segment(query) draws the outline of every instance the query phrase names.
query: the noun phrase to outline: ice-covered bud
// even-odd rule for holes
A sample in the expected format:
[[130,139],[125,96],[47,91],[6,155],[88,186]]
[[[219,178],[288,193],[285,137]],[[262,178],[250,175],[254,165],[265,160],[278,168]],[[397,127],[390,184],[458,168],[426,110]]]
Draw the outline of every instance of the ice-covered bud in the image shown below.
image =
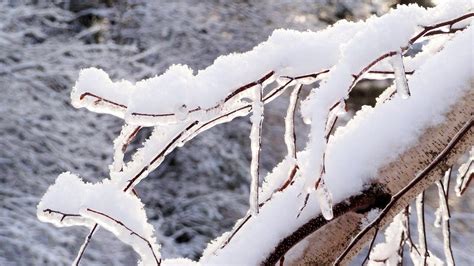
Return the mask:
[[175,109],[175,116],[178,120],[183,121],[188,117],[189,113],[189,111],[186,105],[184,104],[180,105],[178,105]]
[[333,208],[332,210],[333,205],[333,201],[332,194],[327,187],[324,182],[325,181],[321,181],[318,186],[316,190],[316,195],[318,199],[320,205],[321,211],[323,215],[326,220],[330,220],[333,219]]

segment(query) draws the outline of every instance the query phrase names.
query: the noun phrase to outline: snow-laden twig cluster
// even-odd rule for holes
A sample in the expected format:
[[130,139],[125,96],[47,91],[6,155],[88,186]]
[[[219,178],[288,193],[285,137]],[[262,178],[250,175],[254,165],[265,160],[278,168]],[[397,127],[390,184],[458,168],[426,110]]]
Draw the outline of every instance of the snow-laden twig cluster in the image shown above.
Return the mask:
[[[199,263],[217,264],[231,261],[244,264],[253,264],[263,261],[282,238],[319,213],[329,220],[334,216],[332,205],[360,192],[374,177],[379,168],[415,143],[423,130],[442,121],[443,115],[469,88],[473,75],[470,65],[473,58],[471,50],[473,10],[470,1],[464,0],[454,4],[448,1],[432,9],[425,9],[414,5],[401,6],[385,15],[354,23],[342,21],[320,32],[299,32],[279,29],[267,40],[248,52],[219,57],[211,66],[195,73],[187,66],[175,65],[163,74],[133,83],[125,80],[113,82],[104,71],[94,68],[82,70],[70,96],[75,107],[84,107],[95,112],[111,114],[124,119],[125,124],[114,144],[114,161],[110,167],[110,178],[98,184],[89,184],[68,173],[62,174],[46,193],[38,206],[38,217],[59,226],[82,225],[92,228],[77,258],[78,263],[98,225],[110,231],[122,241],[134,247],[145,264],[162,263],[157,245],[140,200],[132,191],[135,186],[162,163],[168,154],[202,132],[214,126],[251,113],[252,130],[250,134],[252,149],[250,211],[232,230],[210,243]],[[286,90],[292,90],[286,119],[285,141],[289,155],[266,176],[263,185],[259,188],[259,164],[264,105],[280,96]],[[362,79],[377,79],[394,77],[395,83],[380,98],[376,106],[363,109],[345,127],[334,130],[337,118],[344,114],[345,102],[354,86]],[[296,152],[294,119],[301,86],[313,84],[322,79],[302,104],[302,117],[311,125],[310,140],[304,151]],[[153,127],[153,132],[128,162],[123,162],[127,145],[143,127]],[[412,57],[406,55],[418,41],[424,47]],[[402,239],[405,231],[400,229],[397,237],[389,237],[391,242]],[[397,193],[389,205],[398,201]],[[425,249],[420,243],[418,250],[423,253]],[[78,196],[67,201],[71,194]]]

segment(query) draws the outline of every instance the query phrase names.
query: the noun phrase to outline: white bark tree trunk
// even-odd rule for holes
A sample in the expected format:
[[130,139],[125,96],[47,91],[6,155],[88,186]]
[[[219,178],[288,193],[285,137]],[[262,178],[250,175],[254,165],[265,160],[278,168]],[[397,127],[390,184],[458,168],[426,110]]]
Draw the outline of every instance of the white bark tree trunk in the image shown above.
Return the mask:
[[[420,193],[436,181],[443,177],[444,172],[457,161],[459,157],[474,145],[474,130],[473,126],[474,104],[474,90],[470,90],[452,107],[444,122],[425,131],[417,144],[393,161],[388,163],[379,171],[377,181],[363,195],[352,197],[347,201],[335,205],[334,211],[335,219],[327,221],[321,216],[316,217],[282,240],[272,253],[267,258],[264,264],[275,264],[296,244],[305,238],[307,242],[306,247],[297,260],[284,262],[285,264],[300,265],[306,264],[317,265],[325,265],[332,264],[343,252],[355,236],[362,230],[361,225],[368,212],[373,209],[386,207],[392,197],[401,191],[406,190],[391,206],[389,211],[380,222],[379,229],[390,222],[394,216],[405,208]],[[347,254],[341,263],[346,265],[364,247],[371,241],[376,231],[375,227],[369,230],[353,247]],[[412,183],[416,176],[421,176],[418,182]]]

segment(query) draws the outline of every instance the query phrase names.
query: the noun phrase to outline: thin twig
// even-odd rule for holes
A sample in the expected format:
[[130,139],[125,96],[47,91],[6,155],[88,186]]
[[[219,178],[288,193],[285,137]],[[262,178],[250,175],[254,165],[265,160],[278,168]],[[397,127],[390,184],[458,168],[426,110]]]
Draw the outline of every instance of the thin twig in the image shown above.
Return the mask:
[[369,259],[371,251],[375,242],[376,238],[378,234],[379,228],[379,226],[376,226],[375,229],[374,235],[370,243],[367,254],[362,263],[360,264],[363,265],[364,265],[367,260]]
[[161,263],[161,259],[157,257],[153,248],[150,241],[145,238],[131,229],[122,222],[106,214],[99,211],[94,210],[89,208],[87,208],[87,211],[91,212],[96,214],[107,218],[113,221],[118,224],[124,228],[128,231],[129,231],[131,235],[135,235],[146,243],[150,249],[157,265],[160,265]]
[[89,233],[86,237],[73,263],[73,265],[78,266],[80,261],[81,260],[86,249],[93,235],[98,228],[98,224],[96,223],[92,228]]
[[417,220],[418,236],[418,241],[423,258],[423,264],[421,265],[426,265],[427,258],[429,255],[427,244],[426,233],[425,221],[424,210],[424,191],[418,195],[416,199],[416,207],[418,222]]

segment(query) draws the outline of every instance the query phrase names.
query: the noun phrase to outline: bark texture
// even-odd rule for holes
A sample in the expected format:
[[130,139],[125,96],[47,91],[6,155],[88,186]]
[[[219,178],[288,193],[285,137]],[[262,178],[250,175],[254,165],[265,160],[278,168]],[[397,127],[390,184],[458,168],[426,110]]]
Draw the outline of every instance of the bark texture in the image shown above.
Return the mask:
[[[365,193],[365,199],[357,199],[368,204],[357,206],[353,199],[349,199],[349,205],[331,221],[322,223],[307,234],[306,238],[308,242],[304,251],[298,260],[291,262],[285,262],[285,264],[300,265],[330,265],[340,256],[353,239],[363,228],[362,223],[371,209],[383,207],[388,203],[385,197],[392,197],[404,189],[408,189],[397,200],[380,222],[380,228],[390,222],[394,216],[405,208],[420,193],[436,181],[443,177],[444,172],[457,161],[459,157],[474,145],[474,130],[472,124],[474,112],[474,90],[471,89],[454,105],[446,116],[445,121],[438,125],[427,129],[420,138],[417,144],[401,155],[397,159],[387,163],[378,173],[376,193]],[[355,255],[373,239],[376,228],[371,228],[347,254],[341,264],[348,264]],[[409,183],[424,170],[423,178],[414,184]],[[281,241],[279,245],[288,244],[288,237]],[[309,223],[302,226],[299,230],[309,227]],[[266,259],[270,264],[275,261]],[[465,132],[461,135],[456,135],[461,131]],[[341,203],[336,205],[335,209],[341,206]],[[276,257],[285,252],[279,252]],[[453,138],[458,140],[453,143]]]

